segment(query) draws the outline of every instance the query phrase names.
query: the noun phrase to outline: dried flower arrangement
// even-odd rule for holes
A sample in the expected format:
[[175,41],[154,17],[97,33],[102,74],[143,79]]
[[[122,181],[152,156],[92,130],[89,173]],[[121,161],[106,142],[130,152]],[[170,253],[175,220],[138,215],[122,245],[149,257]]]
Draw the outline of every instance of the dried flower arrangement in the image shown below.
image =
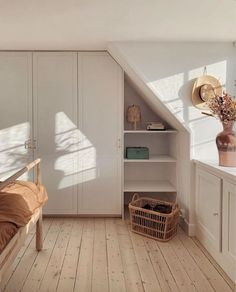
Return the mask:
[[218,96],[216,95],[215,97],[211,98],[207,101],[207,105],[212,113],[207,115],[213,116],[217,118],[223,123],[227,123],[231,121],[236,121],[236,101],[235,97],[233,97],[226,93],[222,93],[224,94],[222,96]]
[[218,134],[216,138],[216,144],[218,149],[219,157],[219,165],[227,167],[236,167],[236,133],[233,128],[236,120],[236,99],[224,92],[222,96],[216,95],[209,99],[206,103],[211,113],[203,113],[217,118],[222,122],[223,131]]

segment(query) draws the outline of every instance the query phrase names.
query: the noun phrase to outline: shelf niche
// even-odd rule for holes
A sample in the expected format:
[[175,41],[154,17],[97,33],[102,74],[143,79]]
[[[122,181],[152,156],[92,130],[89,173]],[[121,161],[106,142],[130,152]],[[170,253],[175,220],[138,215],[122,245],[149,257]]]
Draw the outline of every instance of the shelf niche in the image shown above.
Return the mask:
[[[167,129],[171,129],[170,125],[160,118],[149,106],[145,101],[143,97],[137,92],[130,80],[126,77],[125,76],[124,87],[124,130],[127,131],[134,131],[133,125],[131,123],[127,122],[127,111],[128,107],[134,104],[140,106],[141,110],[141,123],[137,123],[137,132],[142,131],[142,132],[146,130],[146,126],[148,122],[163,122],[166,128]],[[154,131],[148,131],[149,133]],[[161,132],[165,132],[163,131],[158,131]]]
[[[170,126],[167,122],[160,118],[158,114],[153,111],[145,101],[145,99],[136,91],[135,87],[127,77],[125,77],[124,88],[124,193],[127,195],[124,201],[127,205],[127,198],[131,199],[132,193],[137,192],[143,195],[150,195],[169,200],[169,198],[175,199],[177,192],[176,165],[177,161],[176,137],[177,131]],[[132,159],[126,159],[126,147],[148,147],[150,159],[146,160]],[[139,105],[141,110],[141,123],[137,123],[137,130],[133,130],[133,125],[127,122],[127,109],[131,104]],[[146,126],[148,122],[162,122],[167,130],[163,131],[147,131]]]

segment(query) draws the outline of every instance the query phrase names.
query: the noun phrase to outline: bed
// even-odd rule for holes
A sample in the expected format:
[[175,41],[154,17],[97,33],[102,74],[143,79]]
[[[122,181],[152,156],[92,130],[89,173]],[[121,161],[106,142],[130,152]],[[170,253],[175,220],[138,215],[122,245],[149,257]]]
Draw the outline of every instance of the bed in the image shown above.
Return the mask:
[[[0,283],[4,275],[11,265],[24,242],[31,229],[36,225],[36,248],[39,252],[43,247],[42,234],[42,207],[47,200],[47,193],[41,182],[40,163],[40,159],[37,159],[23,168],[7,179],[0,183]],[[36,183],[17,180],[22,174],[34,168],[35,170],[36,176]]]

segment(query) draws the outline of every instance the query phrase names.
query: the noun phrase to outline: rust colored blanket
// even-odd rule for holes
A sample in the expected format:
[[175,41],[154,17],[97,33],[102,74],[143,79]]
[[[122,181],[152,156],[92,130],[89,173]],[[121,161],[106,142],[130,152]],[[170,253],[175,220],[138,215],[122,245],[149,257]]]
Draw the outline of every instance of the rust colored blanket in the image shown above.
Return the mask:
[[25,225],[30,221],[31,217],[37,208],[41,207],[47,200],[47,194],[45,189],[41,184],[38,188],[33,182],[16,181],[15,182],[3,189],[0,193],[0,253],[8,242],[13,236],[16,232],[17,228],[21,227]]
[[11,223],[7,222],[0,222],[0,253],[2,252],[4,248],[10,240],[16,233],[18,229],[17,226]]

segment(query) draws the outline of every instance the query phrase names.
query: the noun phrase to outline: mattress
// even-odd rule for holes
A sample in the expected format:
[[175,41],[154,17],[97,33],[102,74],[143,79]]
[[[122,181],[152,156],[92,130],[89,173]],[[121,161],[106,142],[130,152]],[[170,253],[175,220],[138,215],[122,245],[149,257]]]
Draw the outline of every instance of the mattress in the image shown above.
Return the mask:
[[43,185],[38,186],[31,182],[20,181],[16,181],[3,189],[2,189],[0,193],[0,253],[4,248],[9,241],[15,234],[19,228],[26,225],[30,220],[32,216],[36,210],[44,205],[48,198],[47,193]]

